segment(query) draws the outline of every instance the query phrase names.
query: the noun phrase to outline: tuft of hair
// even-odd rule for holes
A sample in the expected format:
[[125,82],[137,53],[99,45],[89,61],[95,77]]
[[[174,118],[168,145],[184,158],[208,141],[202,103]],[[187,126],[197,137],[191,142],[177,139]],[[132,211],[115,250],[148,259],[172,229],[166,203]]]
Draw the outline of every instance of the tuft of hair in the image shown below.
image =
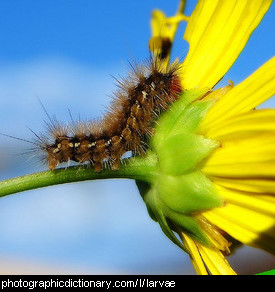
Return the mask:
[[117,81],[117,91],[113,94],[113,99],[106,113],[101,120],[85,122],[72,120],[72,124],[64,126],[57,122],[55,117],[51,118],[46,111],[49,120],[46,124],[48,133],[41,136],[37,136],[37,142],[46,155],[46,160],[51,171],[55,169],[60,163],[72,161],[80,163],[91,163],[94,167],[95,171],[100,171],[104,167],[110,167],[114,170],[117,170],[125,153],[131,151],[133,155],[143,155],[148,147],[148,141],[153,134],[154,124],[161,112],[167,109],[179,96],[183,89],[182,88],[178,72],[180,67],[179,63],[175,62],[165,68],[160,60],[152,55],[146,63],[142,64],[130,64],[131,68],[128,77]]

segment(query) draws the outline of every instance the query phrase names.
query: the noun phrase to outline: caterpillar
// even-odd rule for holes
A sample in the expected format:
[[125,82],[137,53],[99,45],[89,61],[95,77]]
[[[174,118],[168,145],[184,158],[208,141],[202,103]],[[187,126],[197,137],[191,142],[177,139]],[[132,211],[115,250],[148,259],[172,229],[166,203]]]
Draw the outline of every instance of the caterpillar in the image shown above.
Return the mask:
[[[106,162],[114,170],[119,169],[120,162],[123,156],[126,152],[130,151],[135,155],[142,155],[146,148],[146,142],[153,132],[153,126],[157,118],[162,111],[167,109],[178,97],[182,90],[180,79],[178,75],[179,67],[179,63],[175,62],[169,65],[165,70],[158,58],[152,56],[146,64],[133,66],[128,77],[117,82],[118,89],[114,94],[113,100],[108,110],[102,119],[98,122],[92,121],[87,123],[79,121],[66,126],[62,125],[54,118],[47,117],[51,120],[47,123],[48,135],[40,136],[36,135],[37,139],[36,143],[45,155],[45,159],[50,170],[54,170],[60,163],[72,161],[80,163],[90,162],[94,167],[94,171],[100,172],[103,166]],[[51,142],[49,137],[52,137]]]

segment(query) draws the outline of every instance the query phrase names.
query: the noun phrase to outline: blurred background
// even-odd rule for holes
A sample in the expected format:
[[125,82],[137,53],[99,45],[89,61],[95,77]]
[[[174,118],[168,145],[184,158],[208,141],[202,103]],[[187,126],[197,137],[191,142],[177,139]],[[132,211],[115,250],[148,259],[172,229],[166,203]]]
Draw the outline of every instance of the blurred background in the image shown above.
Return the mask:
[[[28,127],[38,133],[44,131],[44,121],[47,117],[37,99],[42,101],[50,115],[56,115],[59,121],[70,122],[69,109],[74,117],[79,116],[83,119],[99,118],[108,106],[112,92],[116,89],[114,77],[126,76],[130,62],[148,59],[148,41],[150,37],[150,15],[154,8],[162,9],[168,15],[173,15],[179,5],[177,0],[122,1],[56,0],[39,1],[33,0],[1,0],[0,7],[0,132],[25,139],[33,140],[33,135]],[[166,238],[156,223],[151,220],[133,181],[127,180],[107,180],[70,184],[31,191],[0,198],[0,274],[195,274],[188,256]],[[266,61],[274,55],[274,42],[275,7],[274,2],[261,24],[254,33],[237,61],[221,83],[226,84],[230,79],[237,83],[244,79]],[[32,145],[0,135],[0,180],[48,169],[41,165],[36,157],[21,155]],[[239,274],[254,273],[269,270],[275,267],[275,258],[266,253],[253,248],[240,248],[230,258],[230,263]],[[187,52],[187,45],[182,39],[184,25],[181,25],[177,35],[177,40],[172,59],[178,56],[183,59]],[[190,15],[197,2],[193,0],[188,0],[186,14]],[[272,98],[265,106],[274,106],[275,102]]]

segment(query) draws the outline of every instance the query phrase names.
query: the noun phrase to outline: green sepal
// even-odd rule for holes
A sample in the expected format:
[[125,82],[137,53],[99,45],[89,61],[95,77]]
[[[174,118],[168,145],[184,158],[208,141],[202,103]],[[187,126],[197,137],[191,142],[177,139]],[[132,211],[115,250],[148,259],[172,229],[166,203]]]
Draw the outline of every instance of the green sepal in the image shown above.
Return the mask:
[[170,133],[181,120],[182,122],[182,114],[191,103],[205,95],[207,91],[206,89],[192,89],[194,90],[189,90],[182,93],[180,97],[175,103],[171,105],[171,107],[168,111],[163,113],[159,119],[156,128],[155,134],[153,137],[151,142],[154,149],[158,149],[158,146],[161,145],[162,141],[166,139],[170,134]]
[[173,243],[177,245],[186,252],[188,252],[184,246],[178,239],[173,232],[169,225],[167,221],[167,218],[164,212],[162,212],[166,209],[162,207],[158,197],[157,189],[153,186],[151,186],[147,183],[142,181],[137,181],[136,179],[136,183],[142,197],[146,205],[148,213],[153,220],[158,222],[161,228],[164,233]]
[[158,222],[161,228],[164,233],[171,241],[177,245],[186,252],[188,252],[184,246],[175,235],[173,231],[179,232],[183,232],[189,235],[193,239],[198,241],[201,243],[209,246],[210,244],[208,237],[202,229],[196,219],[191,215],[183,214],[169,208],[169,206],[162,201],[159,195],[158,190],[155,186],[152,187],[147,183],[140,181],[135,181],[138,187],[142,197],[147,207],[148,213],[153,220]]
[[169,239],[181,248],[186,251],[186,249],[176,236],[174,232],[180,233],[183,232],[189,235],[193,239],[205,245],[210,245],[208,237],[197,220],[196,213],[221,206],[223,201],[210,180],[200,171],[200,165],[206,157],[210,155],[213,150],[219,147],[219,143],[197,134],[200,123],[213,103],[212,99],[208,101],[198,100],[206,94],[207,90],[195,89],[183,93],[179,100],[174,103],[169,110],[163,113],[159,119],[155,128],[155,133],[150,142],[152,149],[152,162],[149,169],[150,179],[140,181],[136,181],[138,187],[142,197],[147,207],[148,212],[152,219],[158,222],[162,230]]
[[223,201],[214,187],[211,181],[203,174],[198,170],[179,176],[175,176],[167,175],[163,174],[158,177],[156,184],[160,200],[167,206],[174,211],[186,214],[190,214],[193,212],[205,210],[221,206],[223,203]]
[[180,175],[185,173],[191,169],[194,169],[197,164],[203,159],[209,155],[213,150],[219,146],[219,145],[216,141],[204,138],[203,136],[196,135],[192,133],[182,133],[173,136],[163,141],[161,146],[158,151],[159,163],[161,172],[168,174],[175,175]]
[[187,106],[185,110],[179,115],[170,132],[169,131],[169,136],[172,136],[179,133],[186,132],[191,132],[196,133],[199,126],[202,120],[205,116],[208,111],[213,105],[216,102],[212,100],[201,101],[199,100]]
[[154,214],[154,212],[152,209],[152,203],[148,203],[153,201],[149,198],[157,196],[153,193],[156,191],[149,183],[139,180],[135,180],[137,186],[140,194],[142,198],[146,205],[149,216],[155,221],[157,221],[157,219]]
[[167,211],[167,217],[184,233],[188,234],[191,238],[207,246],[210,246],[211,244],[205,232],[204,232],[199,224],[196,219],[192,216],[186,215],[172,211],[171,212]]

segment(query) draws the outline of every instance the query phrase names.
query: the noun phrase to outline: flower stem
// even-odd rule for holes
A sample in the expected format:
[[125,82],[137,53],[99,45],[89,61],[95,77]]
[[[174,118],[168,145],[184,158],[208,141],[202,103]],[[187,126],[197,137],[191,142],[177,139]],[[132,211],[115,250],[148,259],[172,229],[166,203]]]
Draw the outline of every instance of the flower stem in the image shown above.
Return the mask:
[[79,166],[57,169],[53,171],[45,171],[10,179],[0,182],[0,197],[16,193],[38,188],[67,183],[99,179],[121,178],[125,178],[141,180],[148,182],[150,182],[155,175],[156,156],[151,154],[143,158],[137,157],[129,159],[119,167],[121,168],[115,171],[110,169],[105,169],[99,172],[95,172],[93,168],[86,166],[81,167]]

